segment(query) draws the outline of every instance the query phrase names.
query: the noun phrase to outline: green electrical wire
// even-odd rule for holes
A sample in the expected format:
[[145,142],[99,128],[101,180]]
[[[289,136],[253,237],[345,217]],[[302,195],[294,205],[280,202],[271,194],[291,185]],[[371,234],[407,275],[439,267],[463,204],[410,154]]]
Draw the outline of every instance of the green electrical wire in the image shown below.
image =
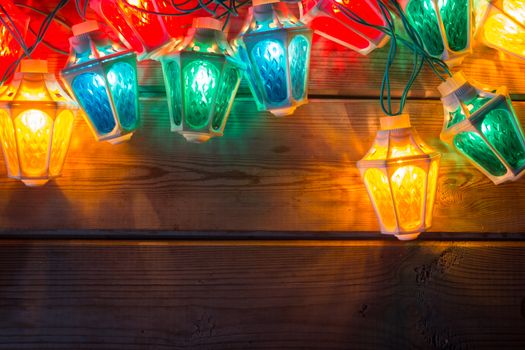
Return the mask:
[[[366,21],[351,10],[332,0],[332,4],[338,8],[346,17],[359,24],[371,27],[389,36],[391,40],[390,43],[385,70],[381,84],[380,95],[381,107],[384,113],[391,116],[402,114],[411,88],[419,75],[425,63],[429,65],[435,74],[442,80],[447,79],[443,76],[451,76],[450,70],[444,61],[429,54],[425,48],[421,37],[415,28],[411,25],[397,0],[377,0],[377,4],[385,21],[386,25],[382,26],[372,24]],[[412,71],[403,91],[400,98],[399,107],[397,111],[393,111],[390,83],[390,70],[395,61],[399,43],[408,48],[413,54]],[[403,37],[397,32],[393,16],[385,2],[391,4],[401,21],[402,26],[408,37],[409,41]]]
[[19,43],[23,50],[26,54],[29,54],[29,52],[24,40],[23,41],[23,36],[18,29],[14,21],[10,16],[3,6],[0,3],[0,13],[3,13],[6,18],[5,20],[3,16],[0,16],[0,20],[2,23],[7,29],[13,37],[17,43]]
[[[145,9],[135,5],[125,2],[125,5],[137,11],[153,15],[170,17],[173,16],[184,16],[195,12],[202,9],[209,13],[213,16],[219,17],[217,14],[217,10],[219,6],[223,7],[226,11],[223,15],[230,13],[237,15],[236,8],[243,5],[249,1],[247,1],[242,3],[242,5],[235,5],[235,7],[229,6],[225,4],[223,0],[197,0],[198,5],[190,9],[185,9],[180,7],[190,3],[190,1],[186,0],[181,3],[177,3],[173,0],[171,2],[172,7],[177,11],[179,11],[175,13],[171,12],[161,12],[150,10]],[[213,9],[209,7],[212,4],[217,6]]]
[[[36,39],[34,43],[28,48],[27,53],[25,52],[15,61],[9,65],[5,73],[0,80],[0,85],[4,83],[13,75],[22,60],[27,57],[30,58],[32,54],[40,44],[44,41],[44,37],[48,30],[53,20],[57,20],[55,17],[60,10],[70,1],[68,0],[61,0],[53,10],[48,14],[47,14],[38,31],[36,34]],[[15,3],[16,6],[21,6],[21,4]],[[19,42],[20,45],[25,45],[23,42]]]

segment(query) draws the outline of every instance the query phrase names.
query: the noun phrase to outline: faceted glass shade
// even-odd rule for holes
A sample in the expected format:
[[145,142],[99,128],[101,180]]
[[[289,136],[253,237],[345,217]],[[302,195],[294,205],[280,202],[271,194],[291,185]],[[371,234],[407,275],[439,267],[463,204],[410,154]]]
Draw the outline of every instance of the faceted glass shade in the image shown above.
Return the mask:
[[47,73],[46,61],[37,61],[27,60],[22,62],[22,68],[21,73],[17,73],[12,82],[0,90],[0,138],[7,168],[8,176],[22,181],[28,186],[41,186],[51,179],[60,175],[65,159],[78,107],[61,88],[53,75]]
[[496,184],[517,179],[525,172],[525,138],[506,88],[502,87],[495,91],[486,91],[470,82],[459,72],[440,86],[445,112],[445,122],[440,136],[443,141],[453,147],[488,177]]
[[195,22],[196,28],[192,29],[183,44],[164,47],[159,56],[163,71],[166,87],[171,126],[171,130],[180,133],[190,142],[204,142],[213,137],[222,136],[241,78],[240,68],[241,63],[232,58],[233,54],[220,28],[221,23],[213,19],[205,18],[201,21],[198,17]]
[[112,42],[101,31],[93,31],[77,35],[70,40],[72,49],[67,66],[62,72],[63,79],[73,95],[83,109],[88,124],[93,132],[96,139],[100,141],[107,141],[114,144],[129,140],[138,126],[140,122],[138,92],[138,83],[136,61],[136,55]]
[[388,36],[382,32],[374,28],[356,22],[347,17],[339,8],[338,6],[346,8],[354,14],[371,24],[379,26],[385,26],[386,22],[379,9],[376,0],[334,0],[338,5],[334,4],[333,0],[302,0],[301,13],[301,20],[314,30],[315,33],[344,46],[365,55],[378,47],[382,47],[388,40]]
[[[137,52],[141,60],[147,58],[157,50],[173,38],[180,38],[184,36],[187,30],[191,26],[192,20],[192,16],[159,16],[138,10],[142,9],[154,12],[173,13],[174,11],[170,1],[166,0],[91,0],[90,5],[119,35],[121,41],[129,48]],[[204,14],[203,10],[192,14],[196,15],[199,13]]]
[[11,0],[2,0],[1,4],[5,11],[9,14],[9,18],[0,10],[0,18],[2,19],[0,22],[0,79],[2,79],[10,67],[19,59],[23,52],[22,48],[18,42],[11,33],[12,31],[21,33],[21,39],[24,40],[27,31],[29,20],[13,3]]
[[307,88],[310,60],[312,31],[296,19],[289,15],[284,16],[282,11],[278,9],[277,4],[263,4],[251,8],[243,30],[238,39],[233,42],[237,55],[246,65],[245,77],[251,90],[259,110],[267,110],[278,116],[291,115],[298,106],[307,103]]
[[472,0],[405,0],[404,7],[406,13],[411,23],[415,28],[421,37],[424,45],[426,49],[431,55],[442,59],[450,65],[455,65],[460,64],[464,56],[472,52],[471,45],[471,40],[473,29],[472,19],[473,15],[473,11]]
[[379,221],[382,233],[395,235],[399,240],[409,240],[417,238],[419,234],[429,228],[432,222],[432,215],[437,183],[440,154],[434,151],[421,140],[414,128],[410,127],[408,115],[382,118],[382,130],[378,131],[373,145],[366,155],[357,164]]
[[487,46],[512,54],[525,59],[525,0],[475,0],[476,8],[476,33]]

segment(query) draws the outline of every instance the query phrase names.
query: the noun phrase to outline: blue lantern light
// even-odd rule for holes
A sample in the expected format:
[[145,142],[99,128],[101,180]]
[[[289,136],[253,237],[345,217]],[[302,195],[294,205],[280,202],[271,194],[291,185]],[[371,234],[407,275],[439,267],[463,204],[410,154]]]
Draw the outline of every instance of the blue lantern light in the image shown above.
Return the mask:
[[111,41],[108,36],[100,30],[97,21],[89,21],[73,26],[74,37],[70,38],[71,52],[66,68],[62,70],[61,75],[71,93],[83,109],[87,122],[98,141],[107,141],[114,144],[129,140],[138,126],[140,118],[139,110],[136,54]]
[[312,31],[287,11],[285,4],[281,4],[278,0],[254,0],[244,27],[239,36],[234,42],[237,54],[247,65],[245,76],[259,110],[267,110],[278,117],[292,114],[298,106],[307,103],[307,83],[309,71]]

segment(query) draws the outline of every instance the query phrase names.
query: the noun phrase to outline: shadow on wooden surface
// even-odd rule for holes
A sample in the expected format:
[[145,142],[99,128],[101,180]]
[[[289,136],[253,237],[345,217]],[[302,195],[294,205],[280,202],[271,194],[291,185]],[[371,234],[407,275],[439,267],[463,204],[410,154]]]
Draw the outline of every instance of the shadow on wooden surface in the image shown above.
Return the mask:
[[36,241],[31,242],[1,241],[0,246],[0,349],[9,349],[336,349],[484,349],[523,348],[525,341],[525,270],[525,243],[491,242],[424,242],[410,243],[357,241],[349,242],[191,242],[134,242]]

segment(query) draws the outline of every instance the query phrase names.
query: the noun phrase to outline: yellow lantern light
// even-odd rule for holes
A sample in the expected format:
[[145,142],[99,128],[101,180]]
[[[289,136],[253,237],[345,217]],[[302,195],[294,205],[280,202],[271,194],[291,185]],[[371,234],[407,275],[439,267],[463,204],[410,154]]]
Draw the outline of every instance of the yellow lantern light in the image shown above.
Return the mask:
[[21,180],[26,186],[42,186],[51,179],[60,176],[67,152],[75,118],[78,110],[76,103],[71,99],[61,87],[53,74],[48,74],[46,60],[22,60],[21,69],[15,76],[11,83],[2,87],[0,91],[0,139],[9,177]]
[[476,20],[476,34],[485,45],[517,56],[521,58],[525,58],[525,0],[475,0],[476,8],[475,18]]
[[410,124],[410,117],[406,114],[397,116],[380,118],[381,130],[377,132],[373,146],[364,157],[357,164],[379,221],[382,233],[394,235],[401,240],[409,240],[416,239],[420,234],[431,226],[433,207],[436,191],[440,154],[428,146],[421,140],[416,131]]

